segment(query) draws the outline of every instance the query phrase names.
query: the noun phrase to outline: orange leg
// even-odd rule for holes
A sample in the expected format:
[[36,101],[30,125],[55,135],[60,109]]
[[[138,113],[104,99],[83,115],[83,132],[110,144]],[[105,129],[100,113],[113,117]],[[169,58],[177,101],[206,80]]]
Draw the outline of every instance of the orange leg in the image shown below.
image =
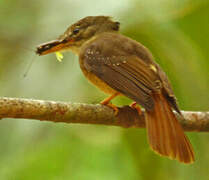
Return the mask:
[[120,94],[121,93],[116,93],[114,94],[100,102],[100,104],[105,105],[113,109],[114,110],[114,114],[117,115],[119,110],[118,110],[117,106],[114,105],[110,103],[111,100]]
[[143,114],[142,113],[141,109],[137,104],[136,102],[132,102],[129,106],[134,109],[136,109],[139,115]]
[[118,91],[117,93],[116,93],[112,95],[100,102],[100,104],[105,105],[109,104],[112,99],[119,95]]

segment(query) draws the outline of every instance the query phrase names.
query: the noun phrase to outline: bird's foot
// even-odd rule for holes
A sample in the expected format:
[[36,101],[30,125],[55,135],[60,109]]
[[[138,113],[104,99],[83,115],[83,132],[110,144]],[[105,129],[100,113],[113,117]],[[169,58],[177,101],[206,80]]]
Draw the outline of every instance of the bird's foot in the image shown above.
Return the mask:
[[139,105],[138,106],[136,102],[132,102],[129,106],[134,109],[136,109],[139,115],[143,114],[142,113],[142,111]]
[[114,98],[120,94],[117,92],[116,93],[112,95],[100,102],[100,104],[105,105],[109,107],[114,110],[114,115],[116,116],[117,115],[119,111],[118,107],[111,103],[110,101]]
[[108,101],[109,102],[105,101],[101,101],[103,102],[100,102],[100,104],[104,105],[112,109],[113,109],[114,113],[114,114],[116,117],[119,111],[118,107]]

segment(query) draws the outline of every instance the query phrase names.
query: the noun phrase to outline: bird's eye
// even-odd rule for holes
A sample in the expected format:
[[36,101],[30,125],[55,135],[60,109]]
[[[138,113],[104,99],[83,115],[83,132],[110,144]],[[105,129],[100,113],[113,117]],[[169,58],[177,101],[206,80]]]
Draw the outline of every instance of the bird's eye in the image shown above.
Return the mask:
[[78,34],[79,33],[79,29],[77,28],[73,30],[73,34]]

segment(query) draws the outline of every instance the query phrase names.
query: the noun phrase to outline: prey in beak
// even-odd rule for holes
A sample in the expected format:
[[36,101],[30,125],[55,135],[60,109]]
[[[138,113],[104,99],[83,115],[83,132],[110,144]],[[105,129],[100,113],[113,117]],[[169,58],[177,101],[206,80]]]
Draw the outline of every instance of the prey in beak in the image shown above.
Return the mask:
[[41,55],[39,56],[45,55],[51,53],[55,53],[56,55],[57,60],[61,62],[63,58],[63,56],[60,52],[60,51],[64,51],[66,48],[67,47],[71,45],[69,44],[73,41],[72,40],[70,41],[65,39],[63,40],[55,40],[48,42],[42,44],[38,46],[36,50],[36,54]]
[[65,46],[70,44],[68,42],[70,41],[64,40],[52,40],[54,41],[47,42],[42,44],[37,47],[36,52],[37,54],[41,56],[41,55],[45,55],[50,53],[57,52],[64,50],[67,47]]

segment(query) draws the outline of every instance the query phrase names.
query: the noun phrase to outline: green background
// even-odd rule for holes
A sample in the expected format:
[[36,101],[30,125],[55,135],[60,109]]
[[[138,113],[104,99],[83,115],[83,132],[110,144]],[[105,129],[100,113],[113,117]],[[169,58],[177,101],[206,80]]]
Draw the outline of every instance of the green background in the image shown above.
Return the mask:
[[[0,0],[0,96],[16,97],[89,103],[97,103],[107,96],[86,81],[79,68],[78,58],[70,52],[65,54],[63,63],[58,62],[53,54],[41,57],[35,55],[34,50],[38,44],[54,39],[64,32],[68,26],[81,18],[91,15],[108,15],[121,22],[121,32],[126,35],[137,40],[149,48],[158,62],[170,78],[181,109],[185,110],[204,111],[209,110],[209,4],[209,0],[117,0],[59,0]],[[194,147],[196,154],[196,162],[191,165],[184,165],[156,155],[150,150],[146,140],[146,131],[142,129],[126,129],[114,127],[87,125],[78,125],[32,121],[20,119],[6,119],[0,121],[0,180],[41,180],[45,179],[56,180],[68,179],[77,180],[148,180],[152,179],[159,180],[209,180],[209,133],[187,133]],[[123,98],[116,98],[113,102],[119,105],[129,104],[130,100]],[[33,64],[27,76],[23,77],[27,67],[34,58]]]

